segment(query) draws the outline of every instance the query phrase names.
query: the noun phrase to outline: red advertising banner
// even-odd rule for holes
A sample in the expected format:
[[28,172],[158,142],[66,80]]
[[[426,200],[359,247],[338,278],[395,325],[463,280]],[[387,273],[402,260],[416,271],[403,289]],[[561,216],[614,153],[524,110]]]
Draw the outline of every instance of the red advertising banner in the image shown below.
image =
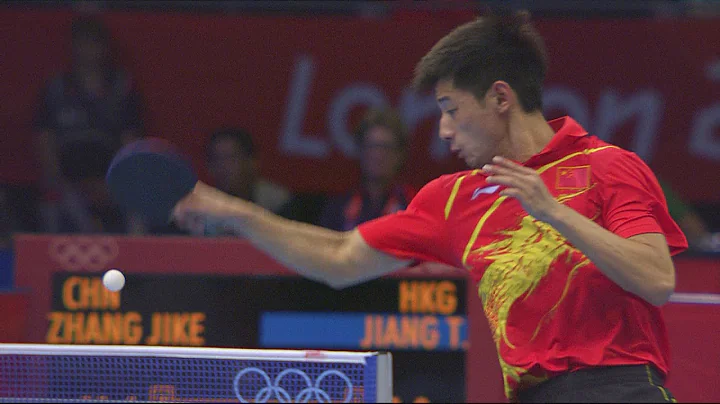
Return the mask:
[[[147,133],[177,141],[205,176],[204,143],[212,129],[232,125],[244,126],[253,133],[262,153],[261,170],[266,176],[296,190],[342,191],[354,182],[354,147],[350,135],[360,113],[370,105],[391,105],[398,108],[414,134],[406,177],[417,186],[441,174],[464,168],[435,136],[438,111],[432,95],[412,92],[409,85],[415,64],[439,38],[470,17],[440,13],[423,18],[287,17],[141,12],[110,12],[103,15],[116,39],[121,64],[135,75],[145,106]],[[688,19],[566,20],[537,20],[538,29],[545,36],[551,64],[544,94],[547,118],[570,114],[600,137],[635,151],[650,164],[657,174],[693,201],[720,201],[717,173],[720,169],[720,72],[718,18]],[[54,73],[67,66],[69,26],[73,15],[65,11],[0,10],[0,52],[6,59],[0,66],[0,90],[7,99],[0,117],[5,136],[0,137],[5,156],[0,160],[0,178],[5,181],[32,181],[37,174],[30,147],[32,116],[42,84]]]
[[[128,324],[128,331],[119,337],[122,343],[139,343],[141,335],[131,331],[144,316],[147,323],[161,320],[163,315],[185,320],[184,328],[187,332],[178,341],[186,345],[202,344],[202,329],[208,334],[211,329],[210,318],[214,312],[226,312],[230,309],[222,304],[204,312],[190,312],[186,306],[201,295],[188,290],[173,293],[166,285],[181,285],[174,277],[203,275],[211,287],[210,294],[243,294],[242,290],[228,288],[229,280],[217,282],[217,277],[257,277],[263,275],[286,277],[295,275],[244,241],[235,239],[200,239],[181,237],[106,237],[21,235],[16,238],[16,284],[28,298],[27,333],[22,342],[48,342],[47,338],[57,339],[68,333],[50,329],[63,322],[64,327],[83,328],[76,315],[83,307],[93,310],[118,309],[121,297],[104,295],[97,277],[109,268],[120,268],[131,281],[134,276],[152,277],[155,286],[136,291],[130,282],[123,293],[123,299],[133,296],[159,303],[169,298],[162,293],[174,295],[173,308],[152,309],[164,312],[145,316],[141,310],[115,314]],[[680,401],[699,402],[712,402],[720,400],[717,388],[710,382],[719,376],[717,362],[720,350],[716,331],[720,325],[720,260],[708,258],[681,258],[676,258],[677,282],[676,301],[664,306],[672,353],[672,369],[668,385]],[[467,316],[469,345],[465,353],[466,398],[468,402],[504,402],[502,382],[495,348],[485,320],[476,287],[472,282],[466,282],[467,290],[450,294],[463,299],[466,306],[455,309]],[[396,273],[392,278],[411,279],[443,279],[455,282],[464,281],[464,273],[437,266],[421,266]],[[422,312],[431,313],[433,304],[428,297],[448,294],[427,290],[417,303]],[[353,300],[372,302],[379,299],[376,293]],[[87,320],[85,337],[89,338],[90,319]],[[247,290],[245,298],[250,305],[252,292]],[[429,352],[426,355],[449,355],[449,353]],[[59,306],[65,307],[65,312],[52,312]],[[106,320],[100,318],[98,328]],[[698,304],[704,300],[712,304]]]

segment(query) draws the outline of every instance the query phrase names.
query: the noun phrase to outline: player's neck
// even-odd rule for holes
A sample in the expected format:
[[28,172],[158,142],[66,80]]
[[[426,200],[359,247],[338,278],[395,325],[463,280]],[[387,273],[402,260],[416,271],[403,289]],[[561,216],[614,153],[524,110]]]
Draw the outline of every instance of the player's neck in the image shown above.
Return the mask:
[[543,150],[555,134],[553,129],[548,124],[541,112],[536,112],[532,113],[518,113],[512,114],[509,123],[507,141],[503,148],[506,156],[516,161],[523,162]]

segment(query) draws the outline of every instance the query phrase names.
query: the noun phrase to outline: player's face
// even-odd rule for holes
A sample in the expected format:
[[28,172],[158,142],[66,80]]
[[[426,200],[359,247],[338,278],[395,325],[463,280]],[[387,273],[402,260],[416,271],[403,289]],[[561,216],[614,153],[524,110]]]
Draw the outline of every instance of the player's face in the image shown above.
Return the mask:
[[494,106],[496,103],[490,91],[482,100],[478,100],[471,92],[455,88],[451,81],[440,81],[436,87],[436,98],[442,113],[439,128],[439,136],[449,144],[452,151],[465,160],[470,168],[481,168],[485,163],[490,163],[492,158],[499,153],[499,146],[506,133],[506,126],[500,114]]

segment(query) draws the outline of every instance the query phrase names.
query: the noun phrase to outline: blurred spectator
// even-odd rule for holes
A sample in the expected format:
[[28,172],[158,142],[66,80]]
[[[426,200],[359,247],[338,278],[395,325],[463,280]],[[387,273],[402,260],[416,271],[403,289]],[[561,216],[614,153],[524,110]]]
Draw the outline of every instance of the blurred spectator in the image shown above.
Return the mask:
[[[226,128],[214,132],[209,139],[207,147],[207,161],[212,183],[220,190],[229,194],[252,202],[279,215],[289,219],[307,222],[313,222],[319,213],[320,197],[312,194],[294,194],[289,190],[262,177],[259,171],[259,154],[249,132],[239,128]],[[207,229],[208,234],[222,234],[226,231],[221,229]]]
[[398,114],[392,110],[372,110],[367,113],[356,132],[356,139],[358,147],[361,170],[361,181],[359,187],[343,195],[330,199],[325,206],[318,223],[321,226],[340,231],[349,230],[362,223],[406,208],[415,194],[415,189],[397,181],[407,157],[409,138],[407,129]]
[[695,251],[702,250],[710,250],[709,244],[711,235],[703,219],[687,204],[681,199],[667,183],[660,180],[660,184],[667,201],[668,209],[671,216],[679,226],[687,238],[690,249]]
[[103,23],[90,17],[81,17],[73,21],[71,32],[72,65],[69,71],[52,78],[46,86],[36,118],[37,139],[36,146],[43,168],[42,188],[46,202],[44,210],[46,231],[55,232],[127,232],[129,221],[110,200],[104,181],[106,170],[114,154],[121,146],[139,138],[142,132],[139,99],[130,76],[116,65],[113,58],[109,31]]
[[254,203],[275,213],[279,213],[289,201],[291,197],[290,191],[261,177],[259,173],[259,161],[251,135],[246,130],[230,128],[220,130],[213,133],[210,138],[207,146],[208,166],[213,183],[220,190],[229,194]]

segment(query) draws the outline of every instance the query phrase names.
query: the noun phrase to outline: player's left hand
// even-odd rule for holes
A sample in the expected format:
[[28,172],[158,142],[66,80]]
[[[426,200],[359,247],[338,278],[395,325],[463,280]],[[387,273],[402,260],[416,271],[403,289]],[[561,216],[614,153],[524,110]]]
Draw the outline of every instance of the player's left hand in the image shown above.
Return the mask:
[[536,171],[518,164],[508,159],[497,156],[492,159],[493,164],[486,164],[482,169],[488,175],[487,182],[494,184],[505,186],[500,195],[517,199],[528,213],[539,220],[547,222],[563,206],[550,193],[547,187]]

